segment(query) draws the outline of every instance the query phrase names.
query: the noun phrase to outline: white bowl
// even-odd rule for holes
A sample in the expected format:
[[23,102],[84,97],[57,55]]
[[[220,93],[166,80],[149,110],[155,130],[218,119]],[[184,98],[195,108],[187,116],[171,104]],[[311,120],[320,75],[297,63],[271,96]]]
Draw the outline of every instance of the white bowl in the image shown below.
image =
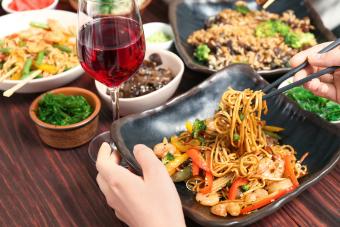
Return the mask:
[[[184,64],[180,58],[175,54],[169,51],[156,49],[147,49],[145,57],[147,59],[150,55],[154,53],[158,53],[161,57],[163,64],[159,67],[169,68],[175,76],[168,84],[161,88],[148,94],[141,96],[133,98],[120,98],[120,114],[123,116],[130,114],[143,112],[143,111],[154,108],[163,104],[170,98],[171,98],[177,89],[181,80],[184,70]],[[103,101],[112,111],[112,106],[116,103],[113,103],[110,96],[106,94],[107,87],[103,84],[95,80],[95,84],[99,94]]]
[[[13,0],[2,0],[2,4],[1,4],[3,9],[7,12],[10,13],[14,13],[19,12],[21,11],[16,11],[11,9],[11,8],[8,7],[9,5]],[[59,2],[59,0],[55,0],[52,4],[42,9],[55,9],[57,5]]]
[[[143,25],[143,28],[145,36],[147,49],[150,48],[162,49],[169,50],[172,45],[174,41],[174,34],[170,25],[165,23],[157,22],[151,22],[153,23],[148,23]],[[152,43],[148,42],[147,39],[156,32],[163,32],[171,37],[171,40],[167,41],[168,42]]]
[[[76,26],[77,20],[77,14],[70,12],[58,10],[36,10],[32,11],[26,11],[9,14],[4,16],[0,17],[0,38],[28,28],[31,21],[44,22],[48,19],[54,19],[58,21],[62,26]],[[49,90],[58,87],[62,86],[76,79],[81,76],[84,72],[81,66],[79,65],[64,72],[47,78],[35,79],[31,81],[15,93],[30,93],[41,92]],[[10,88],[20,82],[20,80],[6,80],[0,83],[0,90],[6,90]]]
[[[278,88],[279,88],[279,89],[292,83],[293,83],[293,78],[288,78],[288,79],[284,81],[280,84]],[[340,127],[340,120],[336,121],[330,121],[330,123],[334,124]]]

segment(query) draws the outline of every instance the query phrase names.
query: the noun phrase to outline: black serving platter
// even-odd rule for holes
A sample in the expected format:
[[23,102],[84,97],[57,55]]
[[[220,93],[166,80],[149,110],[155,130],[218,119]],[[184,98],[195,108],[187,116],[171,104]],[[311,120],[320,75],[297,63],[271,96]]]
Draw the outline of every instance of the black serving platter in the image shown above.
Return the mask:
[[[297,156],[300,157],[307,150],[310,154],[306,160],[309,170],[308,175],[301,179],[301,184],[298,189],[269,205],[247,216],[233,217],[229,216],[225,218],[215,216],[210,213],[209,208],[201,206],[195,201],[193,193],[187,190],[183,182],[176,185],[186,215],[204,226],[221,226],[244,225],[254,222],[272,213],[316,182],[334,166],[340,157],[340,129],[315,115],[301,109],[293,102],[283,95],[268,99],[269,113],[264,117],[268,124],[284,127],[285,131],[281,134],[283,143],[292,145],[297,151]],[[141,174],[140,169],[133,156],[132,152],[134,144],[145,144],[150,147],[162,141],[163,137],[169,137],[183,130],[186,120],[202,119],[213,115],[222,94],[229,87],[240,90],[247,88],[256,89],[264,87],[267,83],[264,79],[247,65],[241,64],[234,64],[213,75],[201,84],[186,93],[162,106],[149,111],[123,118],[113,123],[111,130],[112,137],[123,157],[135,169],[137,173]]]
[[[171,25],[175,35],[175,44],[178,52],[188,67],[193,70],[209,74],[215,72],[199,62],[193,57],[194,48],[186,42],[189,35],[194,31],[203,28],[206,19],[215,15],[225,8],[233,8],[234,6],[235,0],[172,0],[169,9],[169,17]],[[274,13],[281,13],[289,9],[293,10],[298,18],[302,18],[307,16],[311,19],[311,23],[315,26],[315,30],[313,32],[316,36],[318,42],[323,42],[335,39],[335,35],[324,26],[319,15],[313,7],[309,0],[285,0],[281,1],[275,1],[267,10]],[[280,68],[278,69],[257,71],[265,78],[268,79],[274,79],[288,71],[290,68]],[[258,6],[254,0],[247,1],[249,9],[258,9]],[[248,29],[245,26],[244,29]]]

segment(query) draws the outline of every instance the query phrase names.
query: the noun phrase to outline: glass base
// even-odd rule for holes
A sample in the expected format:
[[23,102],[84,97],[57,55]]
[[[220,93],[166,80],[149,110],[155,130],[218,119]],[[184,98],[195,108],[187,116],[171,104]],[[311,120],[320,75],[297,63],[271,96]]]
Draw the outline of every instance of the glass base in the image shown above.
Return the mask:
[[117,150],[117,149],[113,141],[111,140],[110,131],[106,131],[96,136],[90,143],[88,149],[88,153],[89,155],[91,160],[95,163],[96,163],[98,153],[100,146],[101,148],[102,143],[106,142],[110,144],[111,147],[113,152],[116,152]]
[[[118,152],[116,146],[112,140],[110,135],[110,131],[106,131],[96,136],[90,143],[88,149],[88,153],[90,158],[95,165],[97,158],[99,150],[102,144],[102,143],[106,142],[110,144],[112,152]],[[125,160],[121,158],[120,165],[127,168],[128,166]]]

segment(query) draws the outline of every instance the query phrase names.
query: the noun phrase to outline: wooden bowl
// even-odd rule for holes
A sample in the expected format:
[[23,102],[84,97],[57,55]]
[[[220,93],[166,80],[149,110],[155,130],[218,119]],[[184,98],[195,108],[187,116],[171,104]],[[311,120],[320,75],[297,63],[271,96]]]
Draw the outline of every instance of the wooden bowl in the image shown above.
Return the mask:
[[42,141],[46,144],[52,147],[61,149],[65,149],[74,148],[82,145],[86,143],[92,139],[96,134],[98,126],[98,115],[101,108],[101,103],[98,97],[92,92],[88,90],[76,87],[65,87],[63,88],[55,89],[48,92],[48,93],[70,95],[80,95],[84,97],[93,108],[93,113],[89,117],[82,121],[77,123],[66,126],[58,126],[47,123],[40,120],[37,116],[36,112],[38,108],[38,103],[42,98],[44,94],[40,95],[39,97],[34,100],[30,107],[29,112],[31,118],[35,124],[39,135]]
[[[140,5],[142,6],[139,6],[141,12],[143,12],[146,7],[153,1],[151,0],[144,0],[142,4]],[[78,9],[78,0],[69,0],[70,5],[76,10]]]

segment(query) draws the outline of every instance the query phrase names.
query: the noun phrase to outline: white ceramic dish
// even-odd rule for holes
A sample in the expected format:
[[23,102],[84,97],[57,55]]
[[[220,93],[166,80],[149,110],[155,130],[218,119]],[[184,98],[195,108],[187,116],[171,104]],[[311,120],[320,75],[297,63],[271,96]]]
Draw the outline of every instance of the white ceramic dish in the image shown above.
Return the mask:
[[[48,19],[54,19],[58,21],[63,26],[76,26],[77,20],[77,14],[70,12],[58,10],[37,10],[33,11],[27,11],[14,13],[10,14],[0,17],[0,38],[28,28],[31,21],[44,22]],[[47,78],[35,79],[31,81],[26,85],[22,88],[15,93],[30,93],[41,92],[45,91],[62,86],[76,79],[81,76],[84,72],[80,65],[64,72]],[[0,90],[6,90],[10,88],[18,83],[18,81],[10,80],[6,80],[0,83]]]
[[[281,88],[290,84],[293,82],[293,78],[288,78],[288,79],[284,81],[280,84],[278,88]],[[336,121],[331,121],[330,123],[334,124],[340,127],[340,120]]]
[[[8,13],[14,13],[19,12],[14,10],[13,10],[7,6],[9,6],[9,4],[14,0],[2,0],[2,4],[1,4],[3,9]],[[54,2],[50,5],[48,7],[42,8],[45,9],[55,9],[57,5],[59,2],[59,0],[54,0]]]
[[[124,116],[130,114],[143,112],[143,111],[154,108],[163,104],[170,98],[171,98],[177,89],[181,80],[184,70],[184,64],[180,58],[175,54],[169,51],[156,49],[147,49],[145,57],[147,59],[150,55],[154,53],[158,53],[161,57],[163,64],[159,67],[169,68],[175,75],[172,81],[163,87],[153,92],[146,95],[133,98],[120,98],[120,114]],[[96,80],[95,84],[99,94],[105,104],[112,110],[113,104],[110,96],[106,94],[107,87]]]
[[[163,49],[167,50],[170,49],[174,41],[174,34],[170,25],[165,23],[157,22],[151,22],[153,23],[148,23],[143,25],[144,32],[146,41],[146,44],[147,48],[152,48]],[[166,42],[152,43],[147,41],[149,37],[156,33],[157,32],[163,32],[171,37],[171,40],[170,40]]]

